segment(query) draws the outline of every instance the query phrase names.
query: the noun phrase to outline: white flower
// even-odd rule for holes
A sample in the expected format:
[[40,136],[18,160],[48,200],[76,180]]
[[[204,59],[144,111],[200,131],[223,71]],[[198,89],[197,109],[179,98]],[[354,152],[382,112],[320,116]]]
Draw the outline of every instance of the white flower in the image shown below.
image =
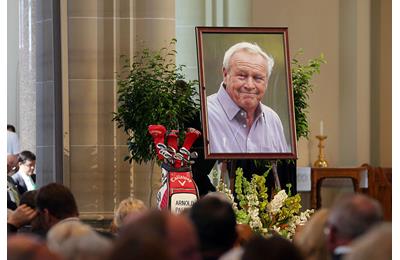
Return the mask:
[[296,225],[304,225],[310,218],[312,213],[314,213],[314,211],[312,208],[311,210],[307,210],[303,212],[302,211],[298,217],[297,215],[297,220],[298,218]]
[[[259,193],[257,184],[252,181],[249,187],[243,190],[243,196],[240,203],[243,203],[243,208],[237,204],[231,190],[224,183],[220,182],[216,189],[227,195],[232,203],[232,207],[237,215],[240,214],[242,221],[249,224],[252,230],[265,236],[271,235],[271,231],[273,230],[282,236],[291,239],[295,233],[297,226],[302,225],[308,220],[313,212],[313,210],[307,210],[298,214],[292,214],[286,217],[283,223],[277,216],[281,211],[283,206],[288,196],[284,189],[275,194],[271,201],[266,203],[266,208],[261,210],[260,209]],[[266,222],[269,226],[263,226],[261,219],[262,214],[268,214],[270,215]],[[294,205],[288,205],[288,207],[292,207]],[[274,223],[270,223],[271,219]]]
[[258,198],[256,194],[250,193],[252,194],[248,194],[246,197],[248,201],[248,203],[250,207],[253,206],[258,206],[259,204]]
[[288,197],[285,191],[286,190],[281,190],[275,195],[273,199],[267,206],[268,211],[274,214],[278,213],[284,202],[287,198]]
[[280,232],[280,227],[275,225],[273,227],[272,225],[272,229],[278,233]]
[[251,228],[255,230],[259,230],[263,228],[262,222],[261,221],[259,217],[258,216],[258,212],[255,216],[255,214],[251,214],[250,216],[250,220],[249,224]]

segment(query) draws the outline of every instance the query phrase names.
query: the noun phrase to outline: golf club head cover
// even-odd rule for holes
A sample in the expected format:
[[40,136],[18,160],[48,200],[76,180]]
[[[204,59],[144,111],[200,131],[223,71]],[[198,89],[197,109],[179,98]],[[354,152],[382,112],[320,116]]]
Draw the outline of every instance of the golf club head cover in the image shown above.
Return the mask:
[[158,151],[160,151],[158,147],[157,148],[157,144],[161,143],[164,144],[164,140],[166,132],[166,128],[162,125],[149,125],[148,130],[153,139],[153,143],[154,142],[157,155],[157,156],[159,160],[163,160],[164,158],[164,156]]
[[169,130],[167,136],[167,146],[173,148],[176,152],[178,149],[178,131],[176,130]]
[[[186,150],[186,151],[190,151],[191,148],[193,144],[196,140],[201,134],[201,132],[193,128],[188,128],[186,132],[185,137],[184,144],[183,142],[182,148]],[[190,152],[189,153],[190,155]]]

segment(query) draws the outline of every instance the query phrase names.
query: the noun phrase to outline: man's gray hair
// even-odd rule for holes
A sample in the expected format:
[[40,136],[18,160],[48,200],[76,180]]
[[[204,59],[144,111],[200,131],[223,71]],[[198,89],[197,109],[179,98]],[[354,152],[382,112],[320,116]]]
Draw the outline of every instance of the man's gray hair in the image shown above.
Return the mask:
[[350,195],[345,195],[337,200],[332,207],[328,219],[328,224],[335,226],[339,236],[344,238],[353,239],[363,234],[374,225],[383,221],[383,212],[380,203],[374,199],[362,194],[348,194]]
[[79,221],[68,221],[58,223],[51,228],[47,234],[47,245],[50,250],[62,256],[64,260],[85,259],[99,259],[106,254],[112,247],[112,242],[98,233],[90,226]]
[[241,50],[244,50],[253,53],[261,55],[266,61],[267,65],[267,78],[269,79],[270,76],[274,65],[274,61],[272,57],[271,57],[262,50],[258,45],[254,43],[254,44],[247,42],[240,42],[230,47],[225,53],[223,61],[223,68],[224,68],[229,71],[229,64],[233,54]]

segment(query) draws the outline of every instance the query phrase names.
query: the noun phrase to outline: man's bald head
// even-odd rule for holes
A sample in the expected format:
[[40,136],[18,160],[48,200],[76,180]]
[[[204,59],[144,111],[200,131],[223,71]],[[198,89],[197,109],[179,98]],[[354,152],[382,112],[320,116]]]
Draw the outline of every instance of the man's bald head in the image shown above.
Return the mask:
[[374,199],[362,194],[352,194],[345,196],[335,202],[330,211],[327,222],[327,235],[328,237],[327,242],[328,248],[332,253],[338,247],[347,245],[356,238],[362,235],[373,226],[383,221],[383,212],[379,203]]
[[171,251],[171,255],[176,259],[193,259],[193,260],[201,258],[200,254],[198,238],[194,227],[190,220],[186,216],[169,214],[167,218],[167,243]]

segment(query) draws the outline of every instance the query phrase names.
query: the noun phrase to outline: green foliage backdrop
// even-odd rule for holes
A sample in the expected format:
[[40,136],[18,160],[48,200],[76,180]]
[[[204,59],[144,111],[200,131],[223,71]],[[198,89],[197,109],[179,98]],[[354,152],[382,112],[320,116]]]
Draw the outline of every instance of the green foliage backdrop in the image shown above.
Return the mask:
[[292,80],[294,101],[296,128],[297,140],[298,140],[302,137],[308,138],[308,135],[310,131],[307,117],[309,105],[308,102],[310,93],[312,93],[314,87],[311,83],[312,78],[315,74],[320,72],[320,66],[326,62],[322,53],[318,58],[311,59],[306,63],[302,65],[296,57],[299,55],[303,54],[303,50],[300,50],[294,59],[292,59]]
[[183,133],[183,128],[185,123],[193,119],[195,115],[199,112],[199,101],[195,98],[197,81],[184,81],[183,69],[184,65],[176,66],[175,61],[176,52],[174,48],[177,40],[172,40],[167,48],[162,48],[158,51],[151,51],[148,49],[144,49],[136,54],[131,61],[123,56],[123,69],[120,75],[118,75],[118,109],[113,118],[124,131],[129,135],[128,140],[128,148],[131,154],[125,158],[130,162],[134,161],[139,163],[144,162],[148,162],[156,157],[151,137],[148,133],[148,126],[151,124],[160,124],[165,126],[169,130],[173,129],[178,130]]

